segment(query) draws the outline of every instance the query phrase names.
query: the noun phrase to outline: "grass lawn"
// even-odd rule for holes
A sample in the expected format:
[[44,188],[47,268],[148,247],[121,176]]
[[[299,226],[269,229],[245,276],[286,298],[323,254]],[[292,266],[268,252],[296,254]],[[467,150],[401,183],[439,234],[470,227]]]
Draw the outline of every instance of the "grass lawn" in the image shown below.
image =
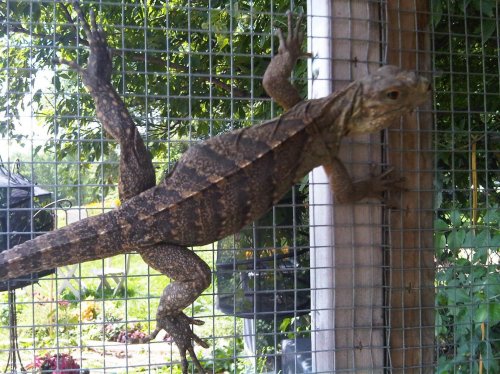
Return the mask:
[[[37,284],[16,291],[19,344],[24,366],[34,362],[35,356],[69,353],[87,369],[94,373],[102,372],[115,373],[134,372],[181,372],[177,364],[173,370],[164,364],[179,361],[178,349],[162,339],[165,334],[160,334],[154,342],[147,344],[128,344],[108,341],[109,337],[125,330],[136,330],[135,336],[154,330],[156,310],[162,290],[169,282],[168,278],[147,267],[138,254],[131,254],[129,270],[125,290],[113,297],[112,290],[97,290],[101,280],[96,275],[103,267],[125,270],[126,259],[123,255],[108,259],[82,263],[75,274],[82,276],[71,282],[81,293],[79,301],[67,287],[61,294],[57,294],[58,287],[63,280],[50,276],[43,279]],[[247,366],[246,360],[234,358],[242,354],[242,320],[223,315],[214,308],[215,297],[212,285],[185,313],[205,321],[204,326],[195,326],[195,333],[210,343],[208,350],[197,346],[195,350],[208,371],[216,359],[216,372],[233,371],[234,365]],[[8,358],[9,340],[9,328],[1,327],[0,332],[0,370],[4,369]],[[1,326],[9,326],[8,317],[7,294],[0,294],[0,310]],[[197,253],[213,268],[215,252],[209,246],[197,249]],[[140,332],[136,327],[139,323]]]

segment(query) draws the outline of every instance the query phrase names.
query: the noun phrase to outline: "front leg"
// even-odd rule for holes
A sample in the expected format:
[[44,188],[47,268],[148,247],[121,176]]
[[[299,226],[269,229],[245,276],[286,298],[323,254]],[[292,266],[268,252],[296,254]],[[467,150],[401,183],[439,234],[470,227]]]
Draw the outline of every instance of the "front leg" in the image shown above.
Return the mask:
[[[155,182],[154,168],[144,143],[125,105],[111,83],[112,63],[104,32],[97,25],[94,13],[90,12],[90,24],[88,24],[86,18],[76,1],[73,5],[85,32],[90,49],[88,65],[85,70],[73,61],[61,60],[57,61],[69,66],[80,74],[87,89],[93,98],[96,106],[97,116],[107,132],[121,144],[119,188],[120,199],[124,201],[154,186]],[[205,347],[209,346],[191,331],[190,324],[199,322],[184,315],[182,310],[193,302],[210,283],[211,275],[209,267],[193,252],[183,247],[160,244],[160,245],[137,249],[145,261],[153,268],[175,280],[163,292],[157,314],[157,327],[149,338],[154,338],[161,329],[165,329],[172,337],[179,348],[182,359],[183,373],[187,373],[186,351],[188,351],[198,369],[204,372],[195,355],[192,340]]]
[[299,30],[303,19],[302,13],[298,16],[295,26],[293,26],[293,13],[287,12],[288,24],[288,31],[286,39],[279,28],[276,32],[279,42],[278,54],[274,56],[269,64],[263,77],[263,86],[267,93],[280,105],[286,110],[288,110],[302,100],[296,87],[290,81],[290,76],[299,57],[309,55],[301,50],[304,34]]
[[404,180],[401,178],[390,177],[394,169],[390,169],[382,174],[374,175],[368,178],[358,181],[353,181],[343,163],[339,158],[334,157],[330,163],[323,166],[328,177],[330,186],[334,194],[335,200],[340,203],[352,203],[365,198],[381,198],[381,193],[392,190],[402,190],[401,184]]
[[119,194],[122,201],[126,200],[156,185],[155,172],[150,155],[136,127],[134,122],[123,101],[114,88],[111,83],[112,64],[110,51],[107,44],[105,33],[97,24],[94,13],[90,11],[90,25],[76,0],[73,5],[84,30],[90,50],[87,67],[84,69],[73,61],[58,59],[57,63],[66,64],[80,74],[85,85],[95,102],[97,116],[108,134],[117,140],[120,145],[120,167]]
[[200,373],[205,373],[194,352],[193,341],[207,349],[209,345],[192,332],[190,324],[200,325],[204,322],[188,317],[183,313],[183,309],[192,304],[198,297],[211,283],[211,271],[207,264],[192,251],[185,247],[166,244],[160,244],[137,250],[149,266],[171,278],[172,282],[163,291],[157,311],[157,327],[150,336],[149,340],[154,339],[162,329],[168,332],[178,347],[181,357],[183,374],[187,374],[188,366],[186,352],[188,352]]

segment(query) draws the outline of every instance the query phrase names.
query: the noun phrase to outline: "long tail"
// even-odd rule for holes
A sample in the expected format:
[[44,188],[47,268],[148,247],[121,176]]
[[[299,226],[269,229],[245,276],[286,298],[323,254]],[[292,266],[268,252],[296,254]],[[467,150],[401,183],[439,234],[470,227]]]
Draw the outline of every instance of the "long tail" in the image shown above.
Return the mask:
[[121,253],[126,250],[121,239],[121,228],[117,218],[118,211],[116,210],[94,217],[87,218],[57,230],[50,232],[0,253],[0,280],[4,280],[19,277],[33,273],[54,268],[60,266],[74,264],[91,260],[105,258]]

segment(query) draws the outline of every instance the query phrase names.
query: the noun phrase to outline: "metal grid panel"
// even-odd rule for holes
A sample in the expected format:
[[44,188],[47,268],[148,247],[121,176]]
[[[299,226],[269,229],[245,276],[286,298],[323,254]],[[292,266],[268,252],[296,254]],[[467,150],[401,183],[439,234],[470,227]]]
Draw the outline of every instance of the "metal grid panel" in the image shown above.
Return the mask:
[[433,26],[433,52],[435,99],[434,109],[436,128],[435,140],[436,162],[436,212],[435,235],[436,263],[436,352],[438,367],[441,371],[456,372],[496,373],[500,371],[500,337],[499,333],[500,313],[500,253],[498,209],[499,185],[499,142],[500,118],[499,114],[500,80],[499,10],[498,2],[483,1],[469,3],[466,9],[454,2],[442,2],[435,10]]
[[[338,372],[350,372],[354,370],[385,370],[384,353],[386,348],[384,336],[382,273],[383,269],[382,238],[381,234],[384,227],[380,204],[366,201],[347,205],[333,204],[326,176],[321,169],[315,169],[310,178],[311,223],[311,260],[313,289],[312,340],[316,370],[321,373]],[[318,11],[316,2],[309,7],[312,27],[311,53],[317,57],[311,63],[311,71],[319,71],[310,84],[310,97],[320,97],[333,88],[337,90],[379,67],[384,43],[381,36],[386,24],[382,18],[378,2],[363,2],[337,1],[332,3],[330,14],[327,14],[328,5]],[[365,178],[370,168],[370,163],[383,164],[381,157],[381,137],[377,135],[345,139],[339,153],[342,160],[348,163],[351,175],[357,179]],[[314,26],[323,23],[331,23],[332,27],[322,26]],[[331,21],[324,18],[331,17]]]
[[[498,5],[486,0],[470,3],[465,11],[453,2],[434,1],[431,17],[435,92],[435,243],[420,249],[436,251],[436,370],[452,372],[498,372],[499,335],[498,220],[498,106],[499,84]],[[144,135],[160,173],[166,173],[189,144],[226,130],[256,123],[279,112],[275,105],[263,96],[260,79],[275,45],[270,24],[282,25],[286,8],[298,9],[305,2],[233,2],[190,2],[161,4],[143,4],[102,2],[95,4],[116,51],[113,80]],[[94,105],[74,74],[53,66],[50,59],[65,52],[83,62],[88,54],[60,5],[48,0],[39,2],[12,1],[1,5],[4,50],[0,70],[2,101],[0,150],[5,167],[12,170],[17,157],[21,160],[21,173],[53,193],[50,205],[43,211],[57,215],[57,227],[116,206],[117,148],[94,119]],[[176,372],[178,357],[176,349],[160,341],[147,345],[110,342],[111,337],[122,339],[126,330],[132,331],[130,338],[141,338],[137,322],[147,334],[165,278],[147,269],[136,254],[58,270],[58,278],[42,278],[38,283],[16,291],[19,351],[24,365],[41,362],[47,352],[69,362],[67,354],[92,372],[134,372],[139,371]],[[277,370],[287,339],[310,338],[309,308],[302,303],[303,291],[309,292],[298,271],[278,272],[283,263],[308,270],[307,258],[301,258],[308,225],[302,186],[289,197],[266,218],[238,236],[219,243],[219,256],[225,248],[232,264],[229,273],[242,279],[256,274],[254,269],[235,272],[237,261],[255,266],[262,261],[247,255],[252,247],[269,262],[260,274],[268,274],[274,301],[284,299],[280,279],[288,283],[293,304],[288,308],[293,316],[284,320],[273,312],[266,321],[228,317],[215,308],[218,288],[209,288],[193,306],[191,314],[207,323],[195,331],[211,343],[208,350],[197,349],[208,371],[261,372]],[[315,345],[316,351],[345,356],[348,364],[337,372],[361,370],[353,353],[367,348],[356,343],[356,328],[363,328],[363,321],[349,326],[325,328],[338,338],[333,348]],[[373,371],[393,368],[392,337],[401,333],[400,326],[393,327],[391,318],[402,304],[390,309],[387,302],[384,320],[385,340],[371,349],[383,348],[387,355],[372,357]],[[218,260],[214,247],[205,247],[198,252],[215,270]],[[8,319],[7,296],[1,295],[2,326],[12,326],[14,319]],[[385,258],[381,270],[405,273],[404,263],[395,265]],[[407,288],[384,279],[385,296]],[[0,370],[7,364],[9,348],[3,344],[0,348]],[[428,372],[427,358],[406,369]],[[373,270],[351,264],[346,270],[356,275]],[[226,295],[238,294],[243,284],[232,281]],[[43,231],[31,220],[26,231],[31,236]],[[14,212],[9,193],[1,212]],[[7,220],[4,237],[9,247],[12,223]],[[24,211],[39,211],[39,206],[30,200]],[[353,337],[344,347],[337,342],[343,335]],[[360,294],[356,288],[339,287],[337,295],[344,291]],[[236,310],[242,303],[230,297],[229,306]],[[325,267],[343,269],[342,263],[327,263]],[[321,325],[312,325],[313,335],[323,332]],[[418,334],[423,323],[421,316],[413,328]],[[297,76],[304,77],[304,62],[298,67]],[[0,329],[2,341],[8,337],[9,329]],[[375,311],[372,299],[366,301],[366,308]],[[354,316],[354,306],[342,308]],[[352,242],[338,248],[352,250]],[[382,248],[390,258],[389,243]],[[69,197],[73,205],[60,205]],[[98,286],[106,280],[111,289]],[[260,289],[251,295],[269,294]],[[338,224],[339,231],[352,225]],[[372,235],[370,246],[379,241]],[[251,314],[263,311],[254,306]],[[409,26],[400,20],[401,29]],[[429,15],[415,13],[415,18]],[[292,276],[287,282],[283,274]]]
[[[162,3],[100,2],[82,4],[85,10],[94,8],[107,33],[114,56],[113,82],[135,120],[153,156],[159,178],[163,177],[190,144],[228,130],[250,125],[272,117],[280,110],[263,95],[260,81],[272,51],[276,49],[272,24],[286,26],[285,11],[290,8],[300,10],[300,4],[259,2],[250,5],[221,2]],[[52,203],[64,198],[70,199],[72,205],[63,210],[50,206],[47,211],[57,214],[57,227],[112,209],[117,203],[118,150],[115,142],[106,135],[95,118],[94,104],[75,73],[53,64],[51,60],[58,55],[85,64],[88,54],[80,26],[70,5],[51,1],[35,2],[12,1],[4,5],[6,53],[1,70],[5,100],[2,155],[6,168],[12,169],[13,161],[19,158],[22,174],[52,192]],[[69,370],[73,358],[82,368],[97,372],[134,372],[139,371],[178,372],[179,355],[166,338],[150,344],[136,344],[152,329],[159,297],[168,280],[147,268],[136,253],[59,269],[57,278],[41,278],[38,283],[16,291],[18,347],[22,365],[33,369],[56,364],[55,355]],[[279,352],[283,339],[294,337],[307,323],[309,291],[307,251],[307,215],[304,189],[297,188],[266,217],[235,237],[219,243],[219,259],[213,245],[197,249],[198,253],[216,270],[218,260],[229,261],[231,276],[250,278],[244,301],[265,299],[243,312],[251,316],[259,312],[266,320],[246,320],[222,314],[216,307],[219,299],[226,302],[225,309],[238,309],[242,300],[218,297],[217,291],[231,295],[241,291],[240,283],[230,278],[225,289],[220,284],[222,277],[198,299],[189,312],[207,323],[195,331],[211,344],[208,350],[196,349],[206,369],[217,373],[225,369],[267,371],[281,364]],[[9,356],[8,344],[1,348],[0,367],[22,367],[18,356]],[[289,315],[285,323],[282,316],[260,308],[279,309]],[[251,267],[234,271],[238,264],[249,260]],[[38,234],[40,230],[34,227],[26,229],[28,236]],[[305,66],[302,61],[298,74],[304,76]],[[1,301],[7,318],[7,299]],[[4,320],[3,326],[13,325],[14,320]],[[7,338],[10,332],[6,327],[1,333]],[[270,298],[274,305],[265,304]]]

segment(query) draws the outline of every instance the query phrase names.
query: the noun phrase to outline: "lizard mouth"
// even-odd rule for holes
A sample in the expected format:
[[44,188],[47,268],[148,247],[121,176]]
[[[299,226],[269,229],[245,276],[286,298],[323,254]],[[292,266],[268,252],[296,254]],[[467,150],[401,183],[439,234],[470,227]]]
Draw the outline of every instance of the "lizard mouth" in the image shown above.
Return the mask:
[[352,136],[376,132],[389,127],[393,124],[394,121],[406,113],[413,113],[418,106],[427,100],[427,98],[418,101],[411,104],[400,106],[396,108],[379,113],[374,116],[369,116],[365,117],[361,115],[358,120],[352,121],[351,125],[346,127],[342,136]]

